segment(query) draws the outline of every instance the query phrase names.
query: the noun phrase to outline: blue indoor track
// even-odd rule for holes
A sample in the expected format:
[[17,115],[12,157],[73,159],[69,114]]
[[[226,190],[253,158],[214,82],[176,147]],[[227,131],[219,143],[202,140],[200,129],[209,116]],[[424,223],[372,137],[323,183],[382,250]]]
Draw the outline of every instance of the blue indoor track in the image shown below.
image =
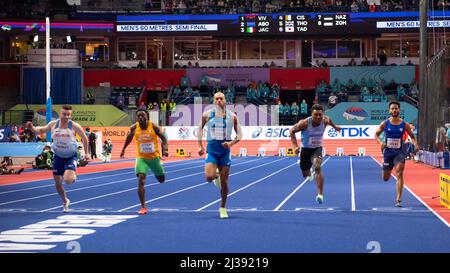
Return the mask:
[[66,186],[71,204],[69,213],[62,213],[62,204],[51,180],[0,186],[0,252],[70,252],[75,249],[81,252],[93,252],[208,253],[243,253],[358,252],[367,253],[372,251],[389,252],[450,252],[450,229],[448,224],[439,219],[408,191],[404,191],[403,208],[394,207],[395,193],[395,179],[382,183],[380,165],[370,157],[325,157],[322,169],[325,177],[324,204],[316,204],[317,184],[301,177],[296,157],[247,157],[233,159],[229,182],[228,219],[220,219],[218,210],[220,202],[219,190],[211,183],[204,182],[204,159],[195,159],[164,164],[167,181],[160,185],[152,175],[147,178],[146,198],[150,214],[138,216],[139,203],[137,193],[137,181],[132,168],[80,175],[76,183]]

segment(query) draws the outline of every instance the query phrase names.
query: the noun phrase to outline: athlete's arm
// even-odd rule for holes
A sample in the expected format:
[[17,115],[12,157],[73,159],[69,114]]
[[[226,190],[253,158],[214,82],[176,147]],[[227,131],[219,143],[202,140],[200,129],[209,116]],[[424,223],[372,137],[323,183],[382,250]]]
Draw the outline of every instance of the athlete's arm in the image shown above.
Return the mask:
[[291,128],[289,132],[290,132],[290,136],[296,155],[299,151],[299,148],[296,137],[296,133],[303,130],[307,129],[308,123],[307,119],[302,119]]
[[334,124],[332,120],[327,115],[325,118],[325,124],[330,126],[334,128],[335,130],[339,132],[341,131],[341,127]]
[[30,129],[33,133],[41,134],[45,133],[50,132],[54,125],[55,125],[56,121],[52,121],[50,122],[45,126],[41,126],[37,127],[33,126],[32,122],[30,121],[29,120],[26,124],[26,127]]
[[122,150],[120,154],[120,158],[123,158],[125,153],[125,151],[127,147],[132,141],[135,133],[136,125],[137,124],[133,124],[130,128],[130,132],[128,134],[126,139]]
[[234,127],[236,134],[236,135],[235,139],[230,142],[225,142],[222,144],[225,148],[229,148],[240,141],[242,138],[242,132],[241,127],[236,115],[234,114],[232,114],[232,115],[234,122]]
[[77,123],[72,121],[73,127],[74,132],[79,135],[82,141],[85,154],[85,159],[88,160],[89,160],[89,150],[88,139],[81,126]]
[[161,140],[162,142],[162,155],[166,157],[168,156],[168,142],[166,137],[162,132],[159,126],[158,126],[153,123],[152,123],[155,133]]
[[405,129],[408,134],[409,135],[414,146],[415,153],[416,152],[417,152],[419,148],[416,137],[415,136],[412,129],[410,124],[406,122],[405,123]]
[[205,125],[208,121],[208,118],[210,113],[211,112],[207,111],[203,113],[198,129],[198,145],[199,149],[198,152],[201,157],[204,153],[204,149],[202,141],[203,135],[203,129]]
[[383,131],[384,131],[386,125],[384,120],[379,126],[376,131],[375,134],[375,138],[378,143],[382,146],[382,150],[385,146],[385,143],[381,140],[380,136]]

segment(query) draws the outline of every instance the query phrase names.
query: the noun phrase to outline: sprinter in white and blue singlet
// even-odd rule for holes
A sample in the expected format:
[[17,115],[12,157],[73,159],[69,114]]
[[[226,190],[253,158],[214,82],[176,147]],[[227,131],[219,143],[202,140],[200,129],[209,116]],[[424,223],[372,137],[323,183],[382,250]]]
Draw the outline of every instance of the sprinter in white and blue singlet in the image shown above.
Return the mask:
[[81,138],[83,144],[85,155],[85,159],[89,160],[88,140],[82,127],[77,123],[71,120],[72,108],[70,105],[63,105],[60,111],[60,115],[59,119],[49,122],[45,127],[34,127],[32,122],[27,122],[26,126],[34,133],[43,134],[51,131],[53,142],[51,146],[55,154],[53,165],[53,174],[55,182],[55,187],[63,202],[63,211],[68,213],[70,201],[67,197],[63,184],[63,182],[70,184],[76,181],[77,153],[77,140],[74,134],[78,134]]
[[[335,125],[329,117],[324,115],[322,106],[318,104],[314,104],[311,109],[311,116],[301,120],[290,129],[290,135],[292,144],[293,144],[295,153],[300,155],[300,167],[303,177],[308,177],[311,182],[314,178],[311,168],[312,166],[316,175],[316,180],[318,191],[316,198],[316,200],[319,204],[323,203],[324,198],[323,193],[324,177],[321,170],[322,158],[323,134],[327,125],[332,127],[339,132],[341,131],[341,127]],[[296,134],[297,132],[301,132],[301,152],[297,143]]]
[[[207,130],[207,156],[205,162],[205,177],[208,182],[214,181],[215,185],[221,189],[221,205],[219,210],[220,218],[229,218],[225,207],[228,193],[228,179],[230,171],[231,161],[231,147],[242,139],[242,134],[241,128],[236,115],[230,111],[226,109],[226,103],[224,94],[221,91],[214,94],[214,109],[204,112],[198,130],[198,135],[199,155],[202,156],[205,152],[202,141],[203,135],[203,129],[206,124]],[[231,136],[233,127],[236,133],[236,137],[232,140]]]
[[[414,145],[414,150],[417,151],[418,147],[416,139],[410,124],[399,118],[400,108],[400,103],[395,101],[389,102],[389,112],[391,116],[390,118],[382,122],[376,131],[375,138],[381,146],[383,157],[383,170],[382,175],[384,181],[388,181],[391,175],[391,172],[394,166],[397,174],[396,195],[396,202],[394,206],[401,207],[402,196],[404,181],[403,175],[405,164],[405,159],[407,155],[407,148],[404,142],[403,137],[405,131],[410,136],[412,144]],[[385,136],[383,141],[380,136],[384,132]]]

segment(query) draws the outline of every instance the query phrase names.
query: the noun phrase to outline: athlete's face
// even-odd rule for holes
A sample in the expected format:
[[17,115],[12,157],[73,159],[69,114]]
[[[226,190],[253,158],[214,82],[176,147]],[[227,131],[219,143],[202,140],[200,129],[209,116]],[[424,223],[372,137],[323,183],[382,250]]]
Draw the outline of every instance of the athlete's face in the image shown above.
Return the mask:
[[399,109],[398,105],[394,104],[391,104],[389,110],[390,114],[392,117],[397,118],[399,116],[400,108]]
[[140,124],[144,124],[146,123],[148,119],[147,120],[147,116],[145,112],[140,111],[139,113],[138,111],[137,118],[137,119]]
[[71,118],[72,110],[69,110],[61,109],[60,114],[60,120],[64,122],[69,122],[67,121]]
[[317,124],[317,123],[321,123],[321,122],[323,118],[323,111],[321,110],[313,110],[311,114],[312,118],[312,121]]
[[214,95],[214,104],[219,106],[223,108],[224,106],[225,108],[225,103],[226,103],[224,94],[220,92],[219,92]]

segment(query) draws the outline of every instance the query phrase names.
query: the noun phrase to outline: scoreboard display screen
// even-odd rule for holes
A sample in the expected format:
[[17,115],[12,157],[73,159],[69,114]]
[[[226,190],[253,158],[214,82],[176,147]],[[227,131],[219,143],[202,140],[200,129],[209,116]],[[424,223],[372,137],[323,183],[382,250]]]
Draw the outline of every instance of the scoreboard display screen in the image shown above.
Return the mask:
[[[222,15],[153,15],[117,16],[116,32],[121,33],[127,33],[131,34],[184,36],[189,35],[205,35],[229,37],[243,36],[248,37],[256,37],[273,36],[298,38],[304,36],[327,36],[350,35],[375,35],[383,33],[402,33],[419,32],[419,12],[376,12],[342,13],[297,13],[275,14],[244,14]],[[434,11],[432,20],[428,20],[428,28],[450,28],[450,22],[443,12]]]

